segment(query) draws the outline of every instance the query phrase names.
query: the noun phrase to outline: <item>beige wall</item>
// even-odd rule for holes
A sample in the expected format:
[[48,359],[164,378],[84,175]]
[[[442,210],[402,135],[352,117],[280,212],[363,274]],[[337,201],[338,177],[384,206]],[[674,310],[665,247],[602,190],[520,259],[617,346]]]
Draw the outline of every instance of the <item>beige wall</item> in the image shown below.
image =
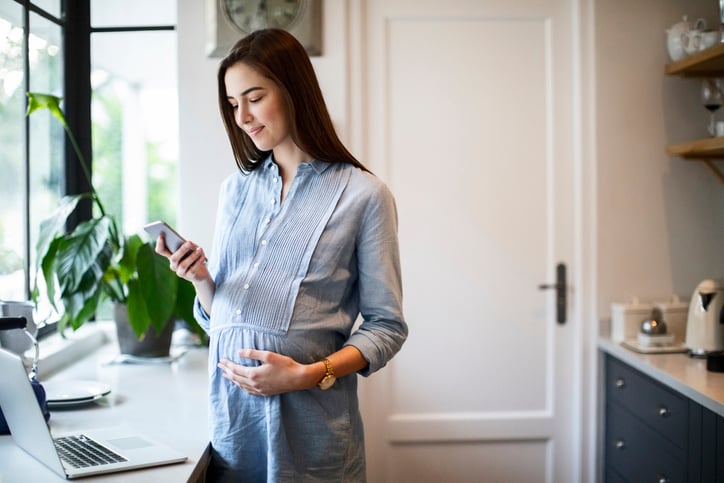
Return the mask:
[[647,299],[664,297],[676,293],[687,301],[698,282],[708,277],[724,277],[724,185],[701,163],[667,157],[665,145],[706,137],[707,113],[699,101],[699,80],[664,76],[663,69],[668,60],[665,30],[687,14],[689,19],[706,18],[709,26],[718,27],[718,4],[713,0],[600,0],[595,2],[596,102],[595,112],[598,238],[598,310],[602,317],[610,316],[610,302],[623,301],[634,295]]

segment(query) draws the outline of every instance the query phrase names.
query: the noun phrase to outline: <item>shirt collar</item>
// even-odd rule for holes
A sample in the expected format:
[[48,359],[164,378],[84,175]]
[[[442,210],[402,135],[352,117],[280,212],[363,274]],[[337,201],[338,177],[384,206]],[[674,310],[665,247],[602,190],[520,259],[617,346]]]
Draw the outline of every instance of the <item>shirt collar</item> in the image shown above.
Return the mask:
[[[322,174],[325,170],[329,168],[332,163],[330,163],[314,159],[309,163],[303,163],[300,165],[300,169],[310,169],[305,166],[309,165],[317,174]],[[265,169],[269,169],[276,164],[273,159],[273,155],[271,152],[262,164]]]

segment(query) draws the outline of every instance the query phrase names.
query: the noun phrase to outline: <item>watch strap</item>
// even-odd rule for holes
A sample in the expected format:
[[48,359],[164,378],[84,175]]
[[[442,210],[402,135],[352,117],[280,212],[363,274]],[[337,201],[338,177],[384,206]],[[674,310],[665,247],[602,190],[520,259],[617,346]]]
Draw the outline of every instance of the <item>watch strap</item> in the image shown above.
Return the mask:
[[330,361],[326,358],[322,360],[322,361],[325,366],[326,370],[325,375],[324,377],[331,376],[335,376],[334,369]]
[[326,358],[321,361],[325,366],[325,374],[318,384],[317,384],[320,389],[324,390],[328,389],[333,385],[336,380],[334,369],[330,361]]

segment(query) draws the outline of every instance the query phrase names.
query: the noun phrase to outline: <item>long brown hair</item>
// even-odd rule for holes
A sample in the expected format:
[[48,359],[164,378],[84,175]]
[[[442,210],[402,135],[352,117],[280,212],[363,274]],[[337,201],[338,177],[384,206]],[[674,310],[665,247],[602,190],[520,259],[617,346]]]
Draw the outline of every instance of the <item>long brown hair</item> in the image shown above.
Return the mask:
[[227,69],[238,62],[242,62],[274,82],[281,90],[288,115],[290,119],[292,139],[301,150],[315,159],[332,163],[348,163],[368,171],[344,146],[336,134],[311,62],[304,48],[292,34],[280,29],[262,29],[254,32],[238,41],[218,66],[218,99],[220,112],[229,138],[236,163],[240,170],[247,173],[256,169],[269,153],[258,149],[244,131],[235,124],[233,109],[227,99],[225,76]]

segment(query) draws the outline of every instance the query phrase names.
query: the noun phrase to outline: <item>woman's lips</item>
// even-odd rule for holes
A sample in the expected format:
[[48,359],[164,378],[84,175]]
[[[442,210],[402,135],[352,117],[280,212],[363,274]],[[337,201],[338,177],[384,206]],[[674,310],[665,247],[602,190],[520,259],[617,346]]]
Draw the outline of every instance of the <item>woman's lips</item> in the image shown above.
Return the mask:
[[257,135],[263,128],[263,126],[259,126],[251,129],[247,131],[247,134],[251,137],[253,137]]

